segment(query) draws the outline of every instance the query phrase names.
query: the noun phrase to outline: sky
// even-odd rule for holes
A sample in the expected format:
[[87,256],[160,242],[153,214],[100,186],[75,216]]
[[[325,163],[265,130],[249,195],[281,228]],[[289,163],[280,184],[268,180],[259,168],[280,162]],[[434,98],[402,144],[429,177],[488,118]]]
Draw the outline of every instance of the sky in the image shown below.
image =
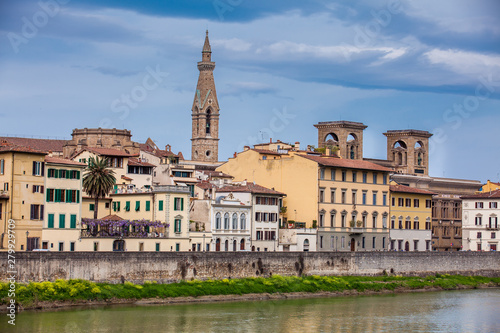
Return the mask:
[[134,141],[144,142],[149,137],[162,147],[169,143],[175,152],[182,151],[186,159],[191,157],[191,110],[199,72],[197,68],[207,28],[216,65],[214,74],[220,108],[219,160],[226,160],[245,146],[272,140],[318,146],[317,132],[313,125],[320,121],[346,120],[360,122],[368,126],[364,133],[364,157],[386,159],[386,130],[424,129],[434,134],[430,141],[430,176],[500,182],[500,2],[496,0],[362,0],[358,1],[290,0],[285,1],[241,0],[180,1],[76,0],[4,1],[0,2],[0,135],[70,139],[73,128],[125,128],[131,130]]

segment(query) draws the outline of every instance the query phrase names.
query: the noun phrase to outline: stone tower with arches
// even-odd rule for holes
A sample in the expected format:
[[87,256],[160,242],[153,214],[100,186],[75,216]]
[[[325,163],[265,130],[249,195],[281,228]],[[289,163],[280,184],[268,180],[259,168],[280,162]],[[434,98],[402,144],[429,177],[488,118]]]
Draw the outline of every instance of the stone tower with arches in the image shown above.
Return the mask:
[[198,62],[199,77],[192,108],[192,147],[191,158],[194,161],[209,162],[218,162],[219,107],[213,74],[215,63],[211,61],[211,48],[208,36],[208,30],[207,30],[204,44],[202,52],[202,61]]
[[429,169],[429,138],[433,135],[427,131],[408,129],[410,130],[390,130],[383,134],[387,137],[387,160],[392,162],[394,168],[397,173],[416,175],[428,175]]
[[344,159],[363,160],[363,131],[368,127],[362,123],[347,121],[331,121],[329,122],[320,122],[314,125],[318,130],[318,148],[333,147],[338,147],[339,150],[338,155]]

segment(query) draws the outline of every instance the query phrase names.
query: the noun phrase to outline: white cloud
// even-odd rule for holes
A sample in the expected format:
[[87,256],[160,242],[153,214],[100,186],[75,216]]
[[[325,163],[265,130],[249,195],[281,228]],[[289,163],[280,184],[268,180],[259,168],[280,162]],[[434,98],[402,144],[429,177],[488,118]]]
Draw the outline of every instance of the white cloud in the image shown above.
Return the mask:
[[237,38],[233,38],[231,39],[214,39],[210,41],[212,46],[215,47],[221,46],[231,51],[242,52],[249,51],[252,46],[252,44],[250,43]]
[[500,56],[496,55],[490,55],[473,52],[469,52],[460,50],[448,50],[434,49],[423,54],[432,65],[441,65],[455,72],[460,74],[476,76],[481,74],[494,73],[500,74]]

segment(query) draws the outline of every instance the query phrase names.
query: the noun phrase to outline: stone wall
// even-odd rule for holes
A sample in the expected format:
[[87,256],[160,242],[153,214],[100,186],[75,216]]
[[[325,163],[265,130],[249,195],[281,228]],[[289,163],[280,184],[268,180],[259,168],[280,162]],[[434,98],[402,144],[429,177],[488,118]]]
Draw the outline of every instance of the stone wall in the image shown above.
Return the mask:
[[[500,276],[500,254],[496,252],[367,252],[343,253],[313,252],[212,252],[208,253],[194,252],[57,252],[17,252],[16,257],[17,282],[21,282],[76,278],[100,282],[120,283],[124,281],[139,283],[146,281],[171,282],[183,279],[214,279],[268,276],[272,274],[287,275],[380,275],[384,274],[413,275],[422,275],[442,273],[473,275]],[[7,253],[0,253],[1,260],[0,269],[0,280],[5,282],[9,275],[7,265]]]

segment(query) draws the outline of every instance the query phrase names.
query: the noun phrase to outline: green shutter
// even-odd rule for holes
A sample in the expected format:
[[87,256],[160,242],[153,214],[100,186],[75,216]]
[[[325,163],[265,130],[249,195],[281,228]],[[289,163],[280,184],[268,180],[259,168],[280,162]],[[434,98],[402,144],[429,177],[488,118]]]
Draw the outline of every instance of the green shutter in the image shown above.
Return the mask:
[[160,251],[160,243],[156,243],[156,246],[155,247],[157,252]]
[[130,211],[130,201],[126,201],[125,209],[126,211]]
[[76,179],[80,179],[80,171],[76,171]]
[[78,189],[76,192],[76,199],[77,197],[76,202],[79,203],[80,203],[80,192]]
[[176,218],[174,225],[174,232],[178,233],[181,232],[181,220],[177,219]]
[[177,205],[177,198],[174,198],[174,210],[178,210]]
[[183,211],[184,199],[185,198],[181,198],[180,202],[181,200],[181,205],[180,210]]
[[150,227],[149,226],[145,226],[145,230],[148,234],[150,230]]
[[159,206],[159,211],[163,211],[163,200],[161,200],[158,202]]
[[70,223],[70,228],[75,229],[76,227],[76,215],[72,214],[70,218],[71,218]]
[[150,211],[150,201],[146,201],[146,211]]
[[54,228],[54,214],[48,214],[48,228]]
[[71,174],[70,176],[71,171],[70,170],[66,170],[66,179],[70,179],[71,177],[70,178]]
[[136,201],[136,203],[135,210],[138,211],[140,210],[140,201]]
[[65,228],[65,214],[60,214],[59,217],[59,228]]
[[71,195],[72,191],[71,190],[67,190],[65,191],[66,195],[66,202],[70,203],[72,202],[71,199]]
[[50,190],[48,189],[46,189],[46,201],[49,202],[50,202]]
[[89,209],[90,211],[94,211],[95,209],[95,208],[94,204],[89,204]]
[[60,191],[59,189],[55,189],[54,192],[54,202],[60,202]]

